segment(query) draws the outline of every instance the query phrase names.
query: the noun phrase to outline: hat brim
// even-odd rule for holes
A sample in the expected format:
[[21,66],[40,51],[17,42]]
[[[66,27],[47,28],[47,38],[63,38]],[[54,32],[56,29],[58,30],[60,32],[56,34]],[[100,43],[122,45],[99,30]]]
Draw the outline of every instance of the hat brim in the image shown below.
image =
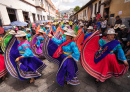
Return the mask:
[[66,32],[64,34],[72,37],[76,37],[76,35],[72,35]]
[[27,35],[28,34],[22,35],[17,35],[16,33],[15,37],[23,37]]
[[45,33],[40,31],[39,31],[39,33]]
[[87,29],[91,30],[95,30],[93,29],[87,28]]
[[11,32],[9,32],[9,34],[14,35],[17,33]]
[[110,34],[118,34],[116,33],[107,33],[107,35]]

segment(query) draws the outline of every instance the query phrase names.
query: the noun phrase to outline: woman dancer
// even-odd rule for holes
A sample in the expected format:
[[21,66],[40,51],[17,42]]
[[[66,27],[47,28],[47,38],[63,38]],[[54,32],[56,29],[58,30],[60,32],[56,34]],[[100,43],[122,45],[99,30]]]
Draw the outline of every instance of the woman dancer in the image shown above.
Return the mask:
[[[78,48],[76,44],[73,40],[74,37],[76,36],[74,31],[72,29],[68,29],[67,32],[65,32],[66,37],[63,37],[62,40],[59,40],[54,37],[50,34],[49,37],[52,37],[52,40],[47,37],[45,41],[45,46],[42,47],[45,49],[43,49],[44,55],[49,61],[52,61],[52,58],[54,62],[58,63],[60,67],[59,67],[57,75],[57,79],[58,85],[59,83],[62,87],[64,84],[64,80],[67,81],[67,84],[76,85],[80,84],[78,79],[77,78],[76,74],[78,70],[78,68],[76,62],[77,61],[79,60],[80,54]],[[49,50],[45,50],[47,47],[48,49]],[[59,48],[58,46],[59,44]],[[66,79],[65,77],[66,75]],[[49,57],[50,56],[52,57]]]
[[43,44],[45,33],[43,29],[38,30],[39,32],[39,34],[37,34],[34,36],[33,37],[31,42],[31,46],[33,53],[39,56],[43,56],[42,50]]
[[[83,45],[83,49],[81,55],[81,63],[85,70],[92,76],[96,78],[96,82],[100,81],[103,82],[107,79],[113,76],[116,76],[114,77],[118,78],[125,74],[128,69],[128,64],[126,59],[124,53],[120,44],[121,43],[116,40],[114,40],[114,38],[115,34],[116,34],[114,29],[109,29],[107,33],[107,39],[100,39],[99,41],[99,35],[98,31],[97,31],[91,35],[91,36],[87,38]],[[114,53],[116,50],[117,52],[118,58],[120,61],[121,59],[124,64],[119,65],[117,61],[116,57]]]
[[30,83],[34,82],[34,78],[39,78],[41,76],[41,72],[43,71],[46,66],[43,62],[34,56],[31,50],[30,43],[26,40],[26,36],[27,34],[23,31],[19,30],[13,39],[12,37],[8,44],[6,49],[5,56],[5,62],[7,69],[12,76],[21,80],[23,80],[30,79]]

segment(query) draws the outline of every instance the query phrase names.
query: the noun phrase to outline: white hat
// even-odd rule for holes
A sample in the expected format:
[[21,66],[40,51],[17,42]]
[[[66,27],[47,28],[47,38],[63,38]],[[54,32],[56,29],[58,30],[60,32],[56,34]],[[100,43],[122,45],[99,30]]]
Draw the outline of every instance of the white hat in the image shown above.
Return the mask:
[[40,33],[44,33],[44,31],[45,30],[42,29],[38,30]]
[[45,24],[41,24],[39,25],[43,25]]
[[14,30],[12,30],[8,33],[12,35],[16,34]]
[[83,22],[82,24],[81,22],[80,26],[84,26]]
[[120,24],[116,24],[114,27],[114,29],[120,28],[121,25]]
[[66,22],[69,22],[67,19]]
[[55,23],[52,23],[52,25],[55,25]]
[[126,27],[123,23],[121,26],[120,24],[120,29],[125,29]]
[[23,37],[27,35],[24,31],[20,30],[18,30],[15,36],[16,37]]
[[50,27],[50,25],[46,25],[45,27]]
[[67,31],[69,29],[66,27],[64,27],[63,30]]
[[116,31],[112,28],[110,28],[107,33],[108,34],[118,34],[114,32]]
[[69,26],[70,25],[66,25],[64,26],[68,28]]
[[83,23],[81,21],[78,23]]
[[68,29],[67,32],[64,33],[64,34],[69,36],[76,37],[75,32],[74,30],[70,29]]
[[90,25],[87,29],[93,30],[93,27],[91,26]]
[[30,28],[26,28],[26,31],[30,31],[31,29]]

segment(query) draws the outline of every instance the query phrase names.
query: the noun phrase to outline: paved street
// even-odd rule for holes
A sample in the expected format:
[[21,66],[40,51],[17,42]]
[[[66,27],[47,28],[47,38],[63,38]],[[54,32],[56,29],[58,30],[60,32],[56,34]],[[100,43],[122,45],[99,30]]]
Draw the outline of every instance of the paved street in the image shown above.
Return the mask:
[[79,71],[79,75],[78,77],[80,81],[81,84],[77,86],[66,85],[65,83],[64,87],[59,86],[56,81],[56,75],[58,67],[56,64],[52,63],[51,63],[45,59],[43,62],[48,65],[46,69],[42,72],[43,74],[43,76],[35,81],[35,83],[31,84],[29,84],[29,81],[21,81],[17,79],[14,78],[8,74],[8,79],[2,82],[1,80],[0,83],[0,92],[130,92],[130,78],[126,77],[129,75],[130,75],[130,72],[128,72],[122,77],[118,79],[116,79],[113,77],[107,80],[103,83],[101,83],[95,84],[94,80],[96,80],[87,73],[85,71],[82,67],[79,61],[78,63]]

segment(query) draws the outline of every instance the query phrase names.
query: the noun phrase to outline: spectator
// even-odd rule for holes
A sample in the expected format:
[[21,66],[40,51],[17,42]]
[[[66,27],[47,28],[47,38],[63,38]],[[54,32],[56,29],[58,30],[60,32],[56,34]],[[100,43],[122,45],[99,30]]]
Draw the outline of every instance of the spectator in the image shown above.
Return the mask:
[[122,41],[127,41],[127,37],[128,33],[127,35],[127,30],[125,25],[121,25],[120,28],[121,32],[120,33],[120,38],[124,40]]
[[108,17],[109,19],[107,12],[104,12],[104,19],[105,17],[108,22]]
[[124,51],[125,53],[125,55],[130,66],[130,41],[128,41],[126,47]]
[[101,22],[99,18],[96,25],[97,25],[97,30],[99,30],[101,26]]
[[[130,41],[130,28],[129,29],[128,28],[128,32],[127,41]],[[130,19],[129,21],[128,19],[129,25],[129,27],[130,27]]]
[[97,21],[101,16],[99,12],[97,12]]
[[121,21],[120,16],[116,16],[116,20],[115,25],[118,24],[122,24],[122,19]]
[[95,18],[94,16],[93,22],[95,25],[97,20],[96,19],[96,16]]
[[104,17],[103,20],[101,23],[101,29],[103,35],[107,27],[107,21]]
[[88,27],[92,25],[92,19],[91,17],[88,23]]

